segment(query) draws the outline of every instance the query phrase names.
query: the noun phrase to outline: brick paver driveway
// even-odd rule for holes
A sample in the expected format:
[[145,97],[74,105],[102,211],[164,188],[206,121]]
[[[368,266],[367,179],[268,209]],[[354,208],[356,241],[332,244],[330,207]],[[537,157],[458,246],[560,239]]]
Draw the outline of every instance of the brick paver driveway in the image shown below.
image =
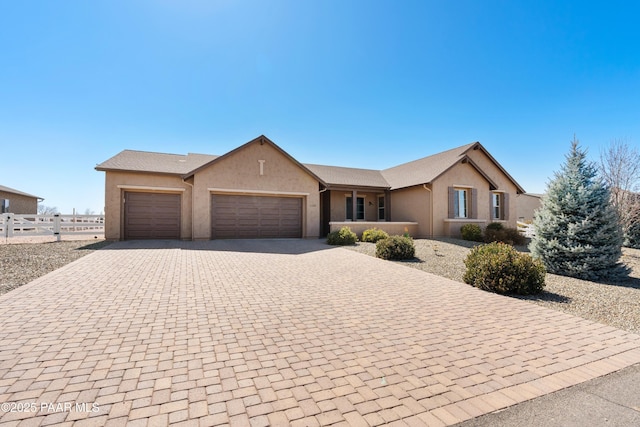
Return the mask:
[[121,242],[85,257],[0,298],[0,423],[8,425],[164,425],[169,423],[208,426],[223,424],[242,425],[446,425],[494,411],[640,362],[640,337],[518,300],[491,294],[407,267],[313,241],[277,241],[159,242]]

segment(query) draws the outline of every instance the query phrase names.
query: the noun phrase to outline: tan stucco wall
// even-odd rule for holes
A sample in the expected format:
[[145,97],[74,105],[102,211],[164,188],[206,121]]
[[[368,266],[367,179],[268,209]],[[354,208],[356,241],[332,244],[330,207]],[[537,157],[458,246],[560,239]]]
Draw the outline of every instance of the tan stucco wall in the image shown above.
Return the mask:
[[[330,221],[346,221],[346,197],[352,197],[352,191],[348,190],[333,190],[331,193],[330,208],[331,206]],[[356,197],[364,197],[365,205],[365,217],[364,221],[378,221],[378,196],[384,196],[384,193],[358,191]]]
[[517,196],[516,200],[517,208],[516,206],[517,218],[519,220],[528,221],[532,221],[534,217],[535,211],[541,207],[541,199],[540,197],[527,194],[522,194]]
[[391,221],[406,221],[418,223],[416,234],[412,237],[423,238],[431,237],[431,221],[430,217],[431,209],[431,196],[429,191],[420,186],[409,187],[409,188],[392,191],[390,196],[391,200],[390,207],[391,211]]
[[[459,236],[462,224],[475,223],[483,227],[492,221],[492,205],[490,184],[476,168],[467,163],[458,163],[436,179],[432,184],[427,186],[432,191],[431,193],[422,186],[418,186],[391,191],[391,221],[413,221],[419,223],[417,237]],[[517,215],[516,209],[517,203],[516,199],[517,189],[509,177],[500,170],[482,150],[473,150],[468,153],[471,159],[497,186],[496,190],[508,194],[508,221],[502,221],[506,227],[516,227]],[[461,186],[477,189],[477,219],[448,219],[448,189],[453,186]]]
[[[493,221],[491,207],[491,195],[490,184],[474,167],[467,163],[458,163],[442,175],[433,183],[434,209],[434,236],[458,236],[462,225],[473,222],[483,227]],[[497,191],[502,191],[509,194],[509,209],[508,220],[502,222],[507,227],[516,227],[516,199],[517,189],[515,185],[482,152],[478,151],[472,151],[474,162],[482,169],[484,173],[492,179],[497,186]],[[477,189],[477,221],[462,219],[448,220],[448,188],[454,186],[467,186]]]
[[[319,185],[317,180],[267,142],[261,145],[259,140],[247,145],[197,172],[194,176],[194,239],[211,239],[211,188],[231,191],[238,194],[250,194],[303,197],[303,237],[318,237],[320,220]],[[264,174],[260,176],[260,164],[257,160],[264,160],[263,169]],[[217,191],[212,192],[227,194],[233,193]]]
[[[181,194],[181,239],[188,240],[192,239],[191,228],[192,223],[191,202],[191,187],[184,183],[180,177],[173,175],[167,175],[127,172],[107,171],[105,181],[105,239],[110,240],[120,240],[124,238],[123,233],[124,204],[123,199],[125,191],[162,192],[167,192]],[[120,188],[124,186],[138,188]]]
[[9,209],[10,213],[19,214],[37,214],[37,198],[20,195],[13,193],[6,192],[0,191],[0,199],[9,199]]

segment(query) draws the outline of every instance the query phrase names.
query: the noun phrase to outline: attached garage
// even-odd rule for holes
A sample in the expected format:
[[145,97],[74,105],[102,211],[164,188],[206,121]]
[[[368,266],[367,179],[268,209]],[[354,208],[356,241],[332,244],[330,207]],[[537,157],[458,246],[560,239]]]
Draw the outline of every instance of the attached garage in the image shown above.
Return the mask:
[[213,194],[211,198],[212,239],[256,238],[302,238],[302,197],[287,197]]
[[124,199],[124,236],[125,240],[146,239],[180,239],[181,209],[181,195],[168,193],[132,192],[125,192]]

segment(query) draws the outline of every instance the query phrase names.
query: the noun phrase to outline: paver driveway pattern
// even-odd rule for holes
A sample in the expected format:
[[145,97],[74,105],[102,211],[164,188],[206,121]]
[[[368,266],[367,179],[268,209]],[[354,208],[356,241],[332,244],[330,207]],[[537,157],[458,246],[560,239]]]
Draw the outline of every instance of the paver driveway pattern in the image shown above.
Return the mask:
[[452,424],[615,371],[640,361],[640,336],[514,299],[494,295],[430,274],[315,241],[283,240],[277,241],[153,242],[120,242],[89,255],[0,298],[0,424],[7,425],[214,425],[420,425],[438,426]]

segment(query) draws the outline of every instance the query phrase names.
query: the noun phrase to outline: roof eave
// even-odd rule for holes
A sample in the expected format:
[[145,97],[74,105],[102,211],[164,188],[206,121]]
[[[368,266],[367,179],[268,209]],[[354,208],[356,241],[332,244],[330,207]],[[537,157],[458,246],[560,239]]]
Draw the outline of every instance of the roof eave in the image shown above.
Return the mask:
[[344,191],[348,190],[355,189],[366,191],[380,191],[391,190],[391,187],[387,186],[369,186],[361,185],[339,184],[332,184],[328,183],[330,184],[326,184],[326,188],[331,191]]
[[327,183],[302,164],[264,135],[260,135],[260,136],[212,160],[185,174],[180,175],[183,179],[187,179],[191,177],[201,170],[243,149],[247,146],[255,142],[268,143],[296,165],[299,167],[315,179],[322,185],[327,186]]
[[158,171],[140,170],[129,169],[111,168],[97,167],[93,168],[98,171],[109,172],[120,172],[133,173],[156,174],[169,175],[178,176],[182,176],[183,174],[179,172]]
[[516,187],[517,190],[517,194],[524,194],[527,192],[523,188],[501,165],[486,149],[480,142],[476,142],[465,151],[465,156],[468,151],[473,150],[480,148],[484,153],[507,177]]

